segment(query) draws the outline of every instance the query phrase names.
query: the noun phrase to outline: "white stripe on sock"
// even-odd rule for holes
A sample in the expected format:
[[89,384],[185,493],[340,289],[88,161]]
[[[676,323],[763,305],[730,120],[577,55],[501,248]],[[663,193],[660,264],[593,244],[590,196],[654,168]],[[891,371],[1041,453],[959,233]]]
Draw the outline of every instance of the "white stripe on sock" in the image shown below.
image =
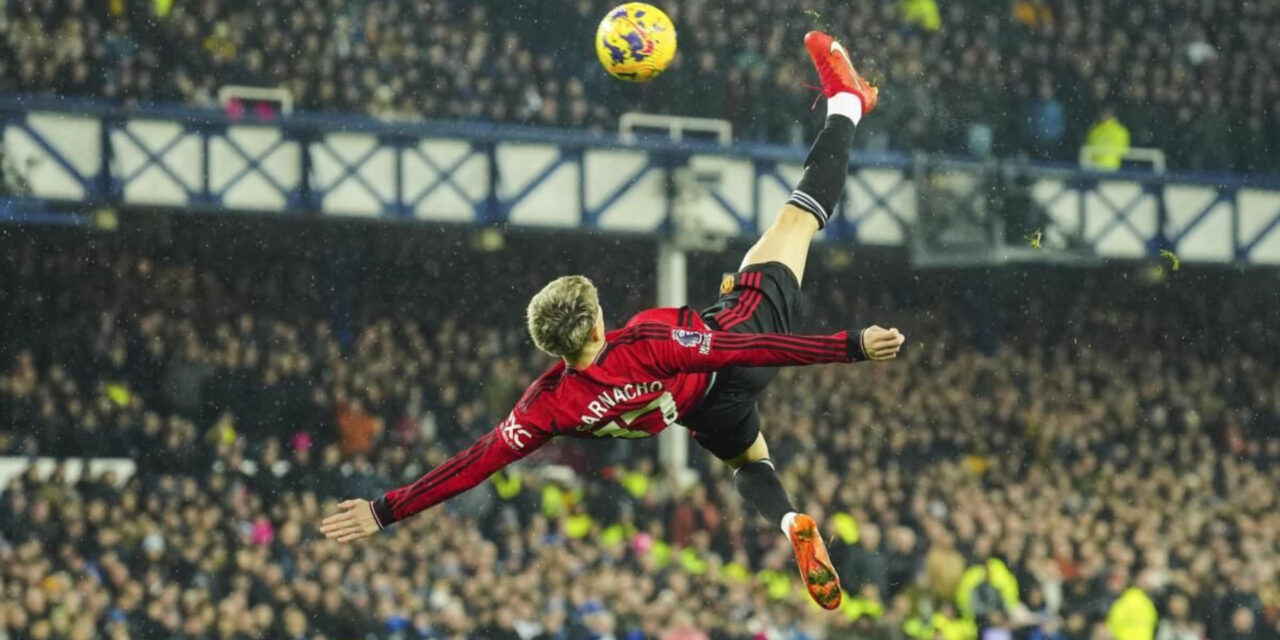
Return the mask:
[[863,105],[861,100],[857,95],[847,92],[841,92],[827,99],[827,115],[840,115],[849,118],[855,125],[859,124],[861,118],[863,114]]
[[824,221],[829,220],[829,215],[823,206],[816,201],[813,197],[806,193],[795,189],[791,194],[791,198],[810,208],[812,212],[819,216]]
[[793,511],[786,513],[782,519],[781,525],[784,535],[790,536],[790,528],[795,519],[799,514]]

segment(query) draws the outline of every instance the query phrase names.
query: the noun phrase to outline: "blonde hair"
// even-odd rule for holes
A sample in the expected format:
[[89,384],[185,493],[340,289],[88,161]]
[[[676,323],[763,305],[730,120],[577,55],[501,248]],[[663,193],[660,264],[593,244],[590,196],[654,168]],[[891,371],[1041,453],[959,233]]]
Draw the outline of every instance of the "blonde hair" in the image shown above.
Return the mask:
[[529,333],[537,347],[544,352],[555,357],[570,358],[581,352],[589,340],[591,330],[594,326],[600,313],[597,289],[588,278],[581,276],[564,276],[551,282],[532,298],[527,308],[526,319]]

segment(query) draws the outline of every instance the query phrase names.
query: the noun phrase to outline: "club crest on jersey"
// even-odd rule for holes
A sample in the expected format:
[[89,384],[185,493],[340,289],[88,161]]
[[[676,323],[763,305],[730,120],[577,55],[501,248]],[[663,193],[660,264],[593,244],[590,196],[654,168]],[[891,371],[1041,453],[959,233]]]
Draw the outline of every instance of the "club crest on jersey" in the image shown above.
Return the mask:
[[727,295],[733,291],[735,284],[735,278],[733,274],[726,274],[723,278],[720,287],[719,295]]
[[709,353],[711,337],[710,333],[705,333],[681,329],[673,329],[672,336],[675,341],[682,346],[688,348],[698,348],[700,353],[705,355]]

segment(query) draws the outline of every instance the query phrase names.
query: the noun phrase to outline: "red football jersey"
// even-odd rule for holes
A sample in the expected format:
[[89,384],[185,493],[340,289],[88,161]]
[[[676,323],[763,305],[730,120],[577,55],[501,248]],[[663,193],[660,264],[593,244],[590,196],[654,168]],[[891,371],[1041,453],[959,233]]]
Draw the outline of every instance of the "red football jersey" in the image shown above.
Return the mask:
[[863,359],[859,334],[844,332],[822,336],[730,333],[710,330],[694,310],[684,307],[647,310],[636,316],[626,327],[606,334],[606,344],[591,365],[580,369],[559,362],[530,385],[509,416],[472,446],[408,486],[395,489],[373,502],[373,510],[382,527],[418,513],[480,483],[494,472],[536,450],[555,436],[594,438],[644,438],[657,434],[697,407],[707,393],[713,371],[732,367],[781,366],[853,361]]

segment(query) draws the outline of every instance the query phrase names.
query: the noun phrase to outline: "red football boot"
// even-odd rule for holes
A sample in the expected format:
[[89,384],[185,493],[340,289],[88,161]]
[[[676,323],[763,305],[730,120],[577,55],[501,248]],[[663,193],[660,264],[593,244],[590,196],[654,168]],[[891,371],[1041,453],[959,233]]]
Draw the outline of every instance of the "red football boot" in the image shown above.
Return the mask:
[[802,579],[812,599],[824,609],[833,610],[839,607],[842,597],[840,582],[815,522],[809,515],[797,514],[791,523],[788,533]]
[[807,32],[804,40],[807,49],[820,76],[823,92],[829,98],[840,92],[847,92],[859,96],[863,106],[863,116],[875,110],[878,100],[878,89],[865,80],[854,67],[845,48],[828,34],[818,31]]

